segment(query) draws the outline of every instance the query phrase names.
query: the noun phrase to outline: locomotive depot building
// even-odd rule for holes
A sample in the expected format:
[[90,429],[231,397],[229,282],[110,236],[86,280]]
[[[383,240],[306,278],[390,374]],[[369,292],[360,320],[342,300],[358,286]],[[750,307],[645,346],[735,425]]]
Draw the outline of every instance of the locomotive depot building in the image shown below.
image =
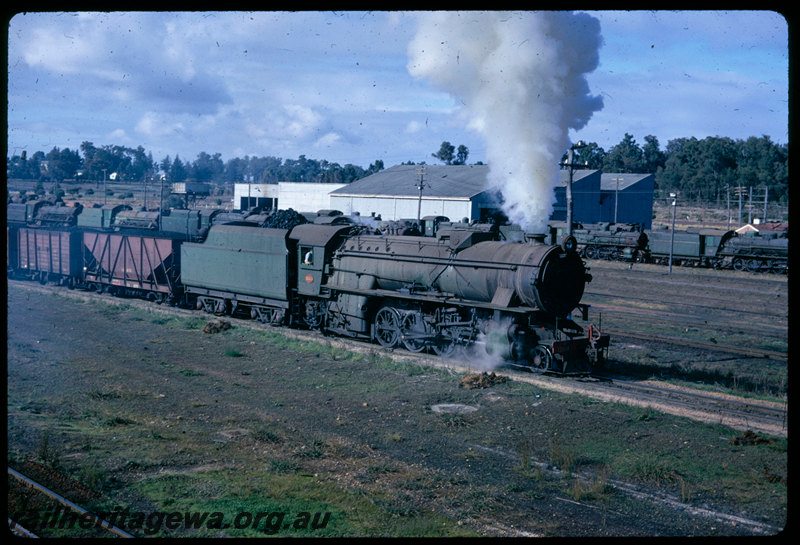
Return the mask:
[[600,188],[600,221],[604,222],[640,224],[646,229],[651,229],[654,189],[654,174],[616,173],[605,173],[601,175]]
[[[456,222],[464,219],[483,221],[502,208],[502,194],[487,187],[488,165],[423,165],[397,165],[348,184],[328,184],[281,182],[277,184],[235,183],[234,208],[243,209],[257,205],[268,209],[292,209],[302,212],[334,209],[349,215],[356,214],[390,220],[415,218],[429,216],[445,216]],[[598,170],[575,170],[572,181],[573,211],[575,221],[585,223],[611,222],[620,223],[639,223],[649,230],[652,220],[654,178],[653,174],[602,173]],[[570,172],[561,169],[559,184],[556,188],[554,209],[550,219],[563,222],[566,218],[566,188]]]

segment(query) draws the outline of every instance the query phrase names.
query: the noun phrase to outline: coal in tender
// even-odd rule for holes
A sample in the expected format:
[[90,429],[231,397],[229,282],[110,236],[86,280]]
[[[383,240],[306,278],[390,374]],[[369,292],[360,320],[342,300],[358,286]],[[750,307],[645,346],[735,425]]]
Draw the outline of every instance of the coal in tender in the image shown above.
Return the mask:
[[269,216],[261,226],[268,228],[283,229],[289,230],[298,225],[308,223],[305,217],[291,208],[286,210],[280,210]]

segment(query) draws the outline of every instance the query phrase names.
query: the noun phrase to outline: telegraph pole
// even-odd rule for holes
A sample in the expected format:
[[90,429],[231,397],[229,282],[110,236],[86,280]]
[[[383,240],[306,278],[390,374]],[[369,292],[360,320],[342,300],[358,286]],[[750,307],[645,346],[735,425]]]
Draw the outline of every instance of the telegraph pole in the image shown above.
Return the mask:
[[730,186],[726,185],[727,210],[727,230],[730,231],[731,223],[730,199]]
[[673,207],[672,216],[671,243],[670,244],[669,269],[669,273],[671,276],[673,261],[674,238],[675,230],[676,209],[677,201],[677,193],[670,193],[670,197],[672,200],[672,209]]
[[615,202],[614,215],[614,221],[615,225],[617,223],[618,211],[618,201],[619,187],[620,177],[613,178],[616,182]]
[[581,149],[587,147],[581,140],[569,148],[566,162],[561,164],[569,169],[569,174],[566,189],[566,194],[567,208],[566,212],[567,232],[568,237],[573,235],[573,208],[572,187],[574,170],[576,166],[588,166],[588,161],[582,165],[574,164],[574,151],[577,149]]
[[421,211],[422,191],[425,187],[424,178],[425,170],[425,166],[421,165],[417,170],[419,176],[419,180],[416,186],[418,190],[418,201],[417,224],[419,230],[421,227]]
[[737,226],[741,226],[742,216],[742,199],[743,187],[739,184],[738,189],[739,205],[737,222]]

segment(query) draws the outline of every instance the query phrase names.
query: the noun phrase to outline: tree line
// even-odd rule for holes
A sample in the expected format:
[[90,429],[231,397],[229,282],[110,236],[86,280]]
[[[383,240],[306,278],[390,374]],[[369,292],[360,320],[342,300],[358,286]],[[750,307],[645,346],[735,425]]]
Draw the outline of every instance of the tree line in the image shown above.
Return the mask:
[[779,145],[771,141],[770,136],[750,137],[745,140],[717,136],[700,139],[693,137],[670,140],[665,149],[661,150],[657,138],[651,135],[645,137],[645,144],[639,145],[631,134],[626,133],[621,142],[607,151],[593,143],[575,150],[575,162],[606,172],[635,173],[654,173],[656,189],[662,192],[677,192],[691,199],[708,202],[723,202],[728,190],[740,186],[745,188],[756,187],[767,188],[771,201],[788,202],[788,144]]
[[[655,174],[656,189],[665,192],[676,191],[691,199],[722,202],[729,187],[767,187],[771,201],[788,202],[788,144],[775,144],[768,136],[754,137],[742,140],[725,137],[681,138],[670,140],[663,151],[656,137],[648,135],[640,146],[632,135],[626,133],[620,143],[606,151],[594,142],[575,150],[574,161],[588,168],[610,172]],[[163,178],[171,183],[191,180],[216,183],[233,182],[276,183],[280,181],[330,183],[348,183],[384,169],[383,161],[377,160],[366,168],[350,164],[343,165],[301,156],[297,159],[248,156],[223,161],[220,154],[199,153],[195,161],[184,161],[177,155],[173,158],[167,156],[157,162],[142,146],[135,148],[114,145],[96,146],[91,142],[83,142],[78,150],[54,148],[47,153],[38,151],[28,158],[26,152],[7,158],[7,177],[45,181],[61,181],[71,179],[95,180],[110,179],[133,182]],[[439,150],[431,157],[449,165],[466,164],[469,153],[467,146],[455,146],[444,140]],[[410,161],[402,164],[416,164]]]
[[366,168],[351,164],[342,165],[324,160],[311,159],[302,154],[298,159],[285,159],[269,156],[265,157],[247,156],[224,161],[219,153],[211,155],[202,151],[194,161],[184,161],[177,155],[173,158],[168,155],[158,162],[142,147],[132,148],[115,145],[96,146],[91,142],[83,142],[78,150],[54,148],[47,153],[38,150],[29,157],[25,152],[7,159],[7,178],[30,179],[51,182],[58,182],[66,180],[81,180],[92,181],[112,179],[118,181],[140,182],[146,180],[163,178],[170,182],[181,182],[189,180],[214,183],[235,182],[276,183],[280,181],[330,183],[348,183],[384,169],[383,160],[377,160]]

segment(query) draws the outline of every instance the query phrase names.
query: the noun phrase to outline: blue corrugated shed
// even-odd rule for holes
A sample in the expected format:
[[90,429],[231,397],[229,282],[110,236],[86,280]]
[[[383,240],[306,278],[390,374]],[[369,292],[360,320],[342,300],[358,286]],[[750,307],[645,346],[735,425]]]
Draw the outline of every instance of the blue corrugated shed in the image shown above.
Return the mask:
[[650,229],[652,225],[654,187],[654,174],[618,173],[603,173],[601,179],[601,198],[600,213],[602,222],[631,223],[638,223],[643,225],[645,229]]
[[[600,213],[599,207],[600,203],[600,194],[601,174],[600,170],[574,170],[572,184],[573,208],[573,221],[585,223],[595,223],[599,221]],[[559,175],[559,185],[555,188],[556,202],[550,219],[557,221],[566,221],[566,188],[569,177],[569,170],[560,170]]]

